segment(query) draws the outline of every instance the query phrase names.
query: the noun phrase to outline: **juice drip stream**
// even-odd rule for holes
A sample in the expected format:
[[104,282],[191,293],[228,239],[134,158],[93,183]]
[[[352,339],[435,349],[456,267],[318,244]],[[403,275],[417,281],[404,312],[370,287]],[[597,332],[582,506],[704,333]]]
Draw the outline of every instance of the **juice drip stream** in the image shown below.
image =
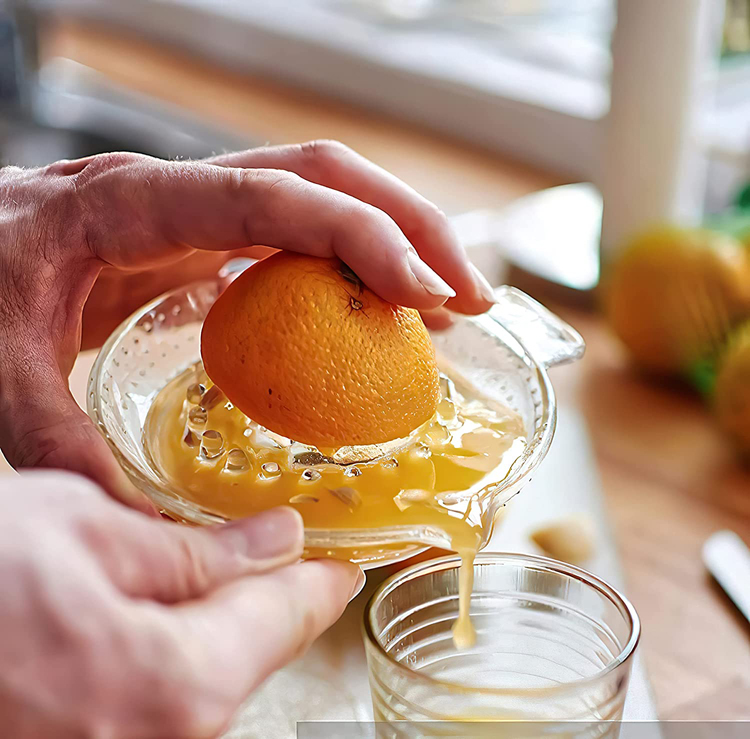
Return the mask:
[[[146,421],[145,437],[154,466],[178,496],[206,511],[233,520],[284,504],[299,510],[307,529],[357,531],[404,526],[411,530],[421,526],[442,531],[462,558],[460,581],[460,615],[454,632],[457,646],[471,646],[474,638],[469,615],[474,559],[481,536],[481,515],[485,500],[496,489],[525,447],[524,427],[519,415],[496,402],[475,393],[443,374],[437,415],[405,439],[373,448],[320,449],[278,436],[247,418],[212,386],[199,363],[170,382],[155,398]],[[362,544],[357,550],[329,548],[309,555],[350,558],[363,564],[384,557],[383,546]],[[400,552],[416,545],[405,543]]]
[[476,641],[476,633],[470,617],[470,607],[474,576],[474,561],[476,554],[476,550],[461,550],[459,554],[461,561],[459,572],[459,615],[452,629],[453,641],[457,649],[467,649],[473,647]]

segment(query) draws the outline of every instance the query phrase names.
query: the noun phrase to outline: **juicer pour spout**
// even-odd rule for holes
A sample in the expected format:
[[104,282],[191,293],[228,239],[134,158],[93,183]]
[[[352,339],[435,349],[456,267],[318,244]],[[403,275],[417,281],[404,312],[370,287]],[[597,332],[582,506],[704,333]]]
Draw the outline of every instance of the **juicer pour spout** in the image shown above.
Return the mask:
[[573,362],[581,358],[585,350],[585,343],[580,334],[568,324],[528,295],[516,288],[505,285],[494,289],[496,303],[489,312],[489,316],[498,323],[516,339],[540,365],[548,368]]

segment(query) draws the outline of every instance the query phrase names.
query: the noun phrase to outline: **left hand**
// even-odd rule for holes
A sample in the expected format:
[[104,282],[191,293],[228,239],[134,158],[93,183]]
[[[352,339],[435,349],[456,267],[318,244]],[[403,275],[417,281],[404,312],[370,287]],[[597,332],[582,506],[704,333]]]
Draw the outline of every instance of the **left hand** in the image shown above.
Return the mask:
[[434,321],[446,321],[446,313],[433,314],[444,304],[459,312],[480,313],[491,305],[491,290],[467,259],[442,212],[403,183],[335,141],[263,148],[198,162],[169,162],[129,153],[104,154],[32,170],[0,169],[0,446],[12,465],[69,468],[96,480],[113,495],[147,511],[149,507],[131,487],[92,423],[73,401],[66,380],[81,345],[84,305],[102,271],[108,270],[107,282],[91,294],[99,300],[87,308],[89,336],[101,338],[121,319],[119,299],[130,281],[111,283],[113,270],[138,274],[139,288],[127,298],[125,313],[169,286],[206,272],[213,274],[227,255],[218,253],[261,244],[321,256],[338,256],[350,266],[370,288],[389,301],[432,312]]
[[[304,144],[260,148],[218,156],[206,161],[220,166],[284,170],[299,175],[308,181],[348,194],[382,210],[393,218],[424,259],[456,289],[457,295],[448,302],[448,308],[459,313],[477,313],[486,310],[489,285],[471,264],[471,276],[464,274],[468,262],[445,217],[436,207],[399,179],[337,141],[316,141]],[[229,258],[240,256],[261,258],[273,251],[268,247],[250,246],[244,250],[228,252],[196,251],[177,263],[134,273],[114,268],[103,268],[84,307],[82,349],[100,346],[121,321],[151,299],[172,288],[216,274]],[[451,323],[449,311],[440,307],[422,311],[426,324],[440,329]],[[454,254],[453,264],[444,257]]]

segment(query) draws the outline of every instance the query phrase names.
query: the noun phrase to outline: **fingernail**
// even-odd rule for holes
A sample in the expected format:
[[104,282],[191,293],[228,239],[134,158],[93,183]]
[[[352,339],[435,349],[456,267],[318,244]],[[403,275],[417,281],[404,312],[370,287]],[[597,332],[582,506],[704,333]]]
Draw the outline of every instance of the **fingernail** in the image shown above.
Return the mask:
[[357,578],[353,588],[349,597],[349,603],[362,591],[366,582],[366,577],[364,571],[359,567]]
[[480,294],[486,301],[493,304],[497,302],[494,293],[494,291],[490,284],[478,268],[474,264],[470,264],[475,278],[475,283]]
[[410,249],[407,253],[409,266],[414,276],[417,280],[430,294],[447,299],[455,297],[456,293],[450,286],[419,257],[415,250]]
[[236,553],[253,560],[272,560],[287,555],[293,554],[299,556],[302,552],[304,536],[302,518],[295,509],[288,507],[278,507],[244,519],[215,528],[216,536]]

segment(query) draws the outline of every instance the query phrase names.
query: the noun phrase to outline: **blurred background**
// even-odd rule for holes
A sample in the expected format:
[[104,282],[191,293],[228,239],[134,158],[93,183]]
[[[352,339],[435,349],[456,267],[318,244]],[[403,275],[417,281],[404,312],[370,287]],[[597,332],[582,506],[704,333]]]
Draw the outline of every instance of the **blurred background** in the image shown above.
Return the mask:
[[[177,45],[197,57],[304,86],[401,117],[578,179],[597,180],[602,170],[597,143],[610,102],[611,40],[616,17],[615,0],[268,0],[27,0],[4,0],[13,9],[26,43],[25,62],[33,66],[35,53],[31,38],[35,7],[48,23],[50,15],[94,19],[130,29],[142,37]],[[712,167],[705,196],[709,211],[723,209],[749,168],[748,143],[750,124],[750,13],[746,0],[708,2],[711,18],[702,20],[720,58],[719,67],[705,66],[702,73],[711,78],[712,93],[700,110],[701,140]],[[8,100],[15,85],[24,85],[6,50],[3,67],[3,97]],[[662,13],[634,0],[644,24],[667,23]],[[690,5],[668,0],[664,4],[675,18],[693,15]],[[684,40],[675,39],[669,53],[685,56]],[[666,25],[663,43],[679,30]],[[33,70],[22,71],[28,85]]]
[[[704,545],[715,531],[730,529],[750,542],[750,537],[750,322],[750,0],[379,0],[0,0],[0,161],[28,166],[110,150],[128,149],[167,158],[205,156],[218,151],[319,138],[337,138],[411,184],[447,212],[471,256],[494,284],[513,282],[550,306],[583,333],[589,348],[584,362],[555,375],[562,408],[553,473],[534,483],[541,509],[589,517],[596,531],[593,569],[623,565],[626,591],[643,616],[645,660],[658,714],[667,719],[750,719],[750,627],[741,612],[747,580],[732,586],[735,606],[709,575],[701,557]],[[750,555],[739,547],[719,557],[725,570],[750,572]],[[70,383],[82,395],[88,359],[82,358]]]

